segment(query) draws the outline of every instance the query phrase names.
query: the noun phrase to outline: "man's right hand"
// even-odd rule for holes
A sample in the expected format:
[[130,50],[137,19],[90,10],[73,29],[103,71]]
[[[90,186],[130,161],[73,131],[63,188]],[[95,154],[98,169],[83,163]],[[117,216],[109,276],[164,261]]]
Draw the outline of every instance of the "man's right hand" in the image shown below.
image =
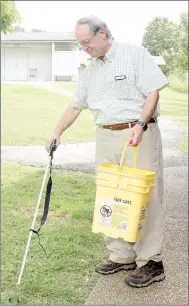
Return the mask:
[[[53,140],[56,140],[56,145],[57,147],[60,143],[60,135],[70,126],[71,126],[76,119],[79,115],[81,111],[72,106],[72,102],[66,109],[57,126],[52,134],[47,138],[45,146],[46,150],[50,153]],[[58,131],[60,132],[57,132]]]
[[50,153],[51,149],[51,146],[54,140],[56,140],[56,145],[57,147],[60,143],[60,135],[55,133],[51,134],[47,139],[46,142],[45,147],[48,153]]

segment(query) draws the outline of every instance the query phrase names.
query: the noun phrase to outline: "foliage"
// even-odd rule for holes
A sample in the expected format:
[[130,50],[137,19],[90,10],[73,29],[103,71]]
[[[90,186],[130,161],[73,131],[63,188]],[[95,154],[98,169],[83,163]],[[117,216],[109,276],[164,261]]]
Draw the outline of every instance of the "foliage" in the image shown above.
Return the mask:
[[168,20],[168,18],[160,17],[156,17],[153,21],[148,24],[145,33],[143,37],[143,46],[147,48],[150,53],[154,56],[158,56],[162,54],[165,50],[170,53],[174,53],[177,49],[177,45],[176,40],[178,33],[178,25],[173,22]]
[[178,75],[182,75],[187,72],[188,66],[188,16],[185,12],[180,15],[180,23],[178,24],[164,17],[157,17],[150,22],[147,26],[143,38],[143,46],[154,56],[163,56],[165,60],[167,66],[163,68],[164,73],[169,74],[174,73],[174,72]]
[[15,24],[20,22],[21,21],[21,17],[19,11],[16,9],[14,1],[1,1],[1,32],[5,33],[6,34],[13,31],[14,30],[14,26]]
[[188,69],[188,14],[185,12],[180,15],[180,18],[179,33],[178,38],[178,51],[175,56],[174,61],[175,72],[177,72],[177,75],[182,76],[184,71],[185,73]]

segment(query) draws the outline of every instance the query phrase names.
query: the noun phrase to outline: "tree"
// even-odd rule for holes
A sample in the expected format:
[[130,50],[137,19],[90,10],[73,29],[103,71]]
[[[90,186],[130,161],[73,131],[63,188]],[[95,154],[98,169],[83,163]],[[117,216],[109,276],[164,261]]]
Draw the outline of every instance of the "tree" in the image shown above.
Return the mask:
[[1,1],[1,32],[5,33],[6,34],[10,32],[14,31],[14,26],[15,24],[20,22],[21,20],[20,14],[18,10],[16,8],[14,1]]
[[176,50],[177,46],[176,40],[178,33],[178,26],[177,24],[173,22],[168,20],[168,18],[162,17],[156,17],[155,19],[148,23],[143,38],[143,46],[147,48],[148,48],[148,50],[153,56],[157,56],[162,55],[162,53],[166,50],[170,52],[172,52]]
[[174,63],[176,72],[181,76],[182,75],[188,70],[188,50],[189,52],[188,43],[188,16],[187,12],[183,12],[180,16],[179,32],[178,39],[178,51],[174,59]]
[[168,18],[161,17],[157,17],[148,24],[145,31],[143,38],[143,45],[153,56],[157,56],[162,55],[166,62],[167,66],[163,67],[163,71],[168,74],[174,73],[180,76],[185,74],[188,68],[188,16],[187,12],[183,12],[180,16],[180,23],[178,24],[168,20]]
[[175,55],[178,50],[178,42],[177,44],[179,30],[179,26],[175,23],[173,21],[169,21],[168,18],[162,17],[156,17],[155,19],[148,23],[144,34],[142,43],[145,48],[147,48],[151,55],[156,56],[163,56],[166,62],[167,66],[165,71],[163,72],[168,72],[172,71],[173,67],[173,59]]

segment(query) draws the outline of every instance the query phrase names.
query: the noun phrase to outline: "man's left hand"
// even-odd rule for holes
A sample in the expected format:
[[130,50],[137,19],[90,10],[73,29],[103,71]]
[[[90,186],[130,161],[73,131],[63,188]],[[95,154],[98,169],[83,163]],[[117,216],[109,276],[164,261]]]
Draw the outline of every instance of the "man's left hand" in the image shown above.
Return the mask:
[[142,126],[138,124],[137,124],[132,128],[132,132],[133,134],[129,141],[129,145],[135,147],[133,146],[137,146],[140,142],[142,139],[142,138],[144,131]]

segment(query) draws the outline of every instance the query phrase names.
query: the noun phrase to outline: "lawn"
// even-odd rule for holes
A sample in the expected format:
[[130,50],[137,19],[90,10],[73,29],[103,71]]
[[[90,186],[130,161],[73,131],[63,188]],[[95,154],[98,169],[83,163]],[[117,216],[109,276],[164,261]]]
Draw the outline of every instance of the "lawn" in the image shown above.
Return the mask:
[[[26,86],[6,84],[2,84],[2,145],[44,145],[46,139],[53,130],[61,117],[67,105],[71,102],[71,98],[64,95]],[[94,141],[95,139],[95,127],[93,123],[93,119],[91,113],[87,110],[81,113],[81,114],[74,124],[67,130],[62,138],[63,143],[74,143]]]
[[[30,247],[21,284],[16,285],[19,270],[21,265],[26,242],[28,238],[28,231],[31,225],[44,171],[40,169],[11,164],[2,163],[2,218],[3,222],[2,227],[2,281],[1,294],[2,304],[17,304],[16,298],[19,297],[21,304],[34,305],[38,304],[43,305],[51,305],[84,304],[90,292],[99,277],[94,271],[94,265],[100,261],[106,255],[103,239],[100,235],[92,234],[91,230],[95,193],[95,184],[93,175],[67,171],[63,170],[53,170],[53,185],[51,199],[50,209],[47,221],[42,230],[41,235],[41,242],[45,249],[49,257],[47,259],[44,253],[38,242],[38,238],[34,233],[32,238]],[[36,229],[39,225],[39,218],[42,214],[42,200],[37,222]]]
[[185,130],[185,136],[178,144],[178,148],[179,148],[186,153],[188,153],[188,94],[186,88],[186,86],[172,83],[174,84],[170,84],[169,88],[164,89],[160,94],[160,99],[161,115],[163,116],[167,116],[177,121]]
[[61,81],[53,83],[59,88],[64,88],[62,89],[68,90],[74,92],[76,90],[77,84],[76,82],[66,82]]
[[[2,84],[2,145],[44,145],[46,138],[52,131],[59,120],[66,107],[72,99],[59,93],[52,93],[44,90],[18,85]],[[184,152],[188,152],[188,89],[186,83],[171,81],[169,87],[163,90],[160,95],[161,114],[177,120],[185,129],[186,133],[185,137],[178,145]],[[62,137],[62,143],[74,143],[95,141],[95,128],[91,112],[85,109],[71,127],[66,131]],[[71,87],[76,85],[76,83],[61,82]]]

